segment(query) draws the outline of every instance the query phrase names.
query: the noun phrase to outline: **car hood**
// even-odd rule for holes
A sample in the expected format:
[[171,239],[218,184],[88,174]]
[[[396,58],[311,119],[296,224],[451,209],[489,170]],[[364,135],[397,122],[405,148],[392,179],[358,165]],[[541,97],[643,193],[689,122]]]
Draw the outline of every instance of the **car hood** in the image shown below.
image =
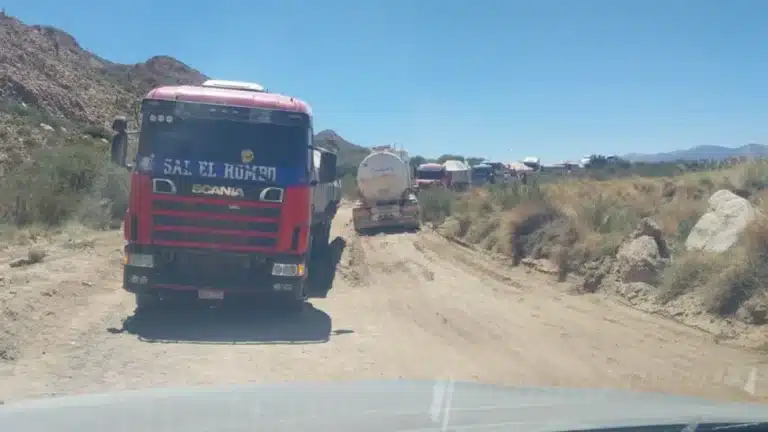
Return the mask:
[[548,431],[658,424],[704,422],[751,422],[768,421],[767,405],[747,404],[725,404],[699,399],[628,391],[508,387],[482,384],[421,381],[358,381],[354,382],[259,384],[187,389],[155,389],[41,399],[0,405],[0,430],[23,432],[142,431],[183,431],[187,432],[218,431],[346,431],[459,430],[477,427],[484,430],[525,431]]

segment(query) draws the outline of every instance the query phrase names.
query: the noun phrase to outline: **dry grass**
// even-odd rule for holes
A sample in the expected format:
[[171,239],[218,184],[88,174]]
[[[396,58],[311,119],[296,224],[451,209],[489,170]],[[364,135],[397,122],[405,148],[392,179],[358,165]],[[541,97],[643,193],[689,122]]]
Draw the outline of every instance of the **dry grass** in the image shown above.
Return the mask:
[[12,242],[25,241],[26,237],[43,236],[53,228],[74,220],[93,228],[104,229],[115,225],[114,221],[121,220],[126,209],[129,194],[128,175],[127,171],[108,162],[105,146],[100,141],[87,138],[83,138],[59,147],[34,150],[30,159],[8,168],[0,179],[0,230],[5,240]]
[[658,178],[633,177],[601,181],[580,179],[568,179],[541,185],[513,184],[476,189],[459,196],[437,191],[424,192],[421,197],[425,219],[438,224],[443,232],[492,251],[511,256],[517,263],[522,257],[548,258],[560,267],[561,273],[579,271],[586,263],[614,254],[618,245],[637,225],[642,218],[650,217],[658,223],[673,254],[672,262],[663,276],[658,299],[663,302],[669,302],[685,294],[694,293],[705,310],[722,315],[732,314],[746,302],[765,297],[768,303],[768,264],[768,219],[760,219],[754,222],[740,244],[723,254],[684,252],[683,244],[694,225],[706,211],[710,195],[719,189],[727,189],[747,198],[768,216],[768,162],[754,162],[749,164],[713,171]]

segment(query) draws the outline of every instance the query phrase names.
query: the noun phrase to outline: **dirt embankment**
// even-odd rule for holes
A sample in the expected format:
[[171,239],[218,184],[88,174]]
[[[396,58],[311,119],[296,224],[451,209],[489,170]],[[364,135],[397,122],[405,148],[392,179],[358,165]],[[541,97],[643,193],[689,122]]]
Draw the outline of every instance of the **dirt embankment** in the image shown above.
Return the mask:
[[768,399],[768,359],[763,355],[719,344],[711,336],[660,317],[639,312],[600,295],[570,296],[565,286],[462,247],[429,232],[358,237],[350,228],[350,210],[342,209],[334,227],[333,255],[326,263],[335,269],[321,282],[332,287],[325,298],[313,298],[306,312],[299,318],[278,317],[265,311],[246,311],[175,314],[151,318],[134,315],[133,299],[120,289],[119,249],[122,241],[118,232],[99,233],[80,246],[54,246],[42,263],[6,270],[0,292],[6,357],[0,360],[0,398],[7,401],[47,395],[148,387],[295,380],[331,380],[373,378],[447,378],[509,384],[628,388],[705,396],[720,399]]

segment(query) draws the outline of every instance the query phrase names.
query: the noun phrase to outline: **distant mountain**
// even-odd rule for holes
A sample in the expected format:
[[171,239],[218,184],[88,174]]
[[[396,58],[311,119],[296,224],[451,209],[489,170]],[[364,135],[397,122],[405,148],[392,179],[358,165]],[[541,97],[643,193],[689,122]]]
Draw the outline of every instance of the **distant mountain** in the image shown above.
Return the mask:
[[748,156],[753,157],[768,157],[768,145],[756,144],[750,144],[743,146],[734,148],[708,145],[695,147],[688,149],[664,153],[650,154],[642,154],[632,153],[622,157],[633,162],[648,162],[652,163],[667,162],[671,162],[681,160],[687,160],[692,161],[705,159],[710,160],[722,160],[734,157]]
[[340,166],[357,167],[360,162],[370,153],[369,149],[349,142],[332,130],[324,130],[314,135],[314,143],[319,146],[329,148],[335,147],[338,152],[338,163]]

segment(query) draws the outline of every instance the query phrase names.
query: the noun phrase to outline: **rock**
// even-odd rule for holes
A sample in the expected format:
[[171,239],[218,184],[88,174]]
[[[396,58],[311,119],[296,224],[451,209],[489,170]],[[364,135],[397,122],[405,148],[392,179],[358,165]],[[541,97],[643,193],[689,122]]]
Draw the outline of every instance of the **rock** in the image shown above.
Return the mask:
[[604,257],[604,258],[590,266],[586,271],[580,291],[582,292],[591,293],[596,292],[600,287],[605,279],[611,272],[614,261],[612,257]]
[[619,278],[622,282],[628,283],[639,282],[655,285],[659,282],[659,277],[661,272],[667,266],[667,259],[661,256],[656,240],[650,236],[642,236],[637,238],[627,240],[620,246],[616,256],[617,260],[617,270]]
[[20,258],[13,261],[9,263],[9,267],[16,268],[30,265],[42,262],[47,254],[44,250],[37,248],[33,248],[28,251],[28,256],[25,258]]
[[559,268],[553,263],[547,259],[541,259],[525,258],[521,260],[521,264],[522,264],[537,271],[542,273],[554,275],[558,275],[560,272]]
[[580,292],[594,292],[601,288],[614,290],[618,293],[628,298],[647,297],[655,292],[654,286],[659,283],[661,274],[669,262],[669,249],[660,229],[657,223],[649,218],[643,218],[634,231],[624,239],[617,249],[615,257],[604,257],[598,262],[585,267],[585,276],[580,288]]
[[633,239],[637,239],[645,236],[653,238],[657,246],[659,256],[663,258],[669,258],[670,254],[668,246],[664,238],[661,229],[655,221],[647,217],[642,219],[629,238]]
[[736,318],[748,324],[761,325],[768,323],[768,295],[754,295],[754,296],[742,304],[740,308],[736,312]]
[[620,245],[617,251],[615,271],[619,280],[624,283],[643,283],[651,285],[657,285],[661,273],[669,262],[669,249],[660,229],[657,223],[649,218],[643,218],[635,229]]
[[9,263],[9,267],[14,268],[22,267],[23,266],[29,265],[31,264],[27,258],[20,258],[14,260]]
[[754,219],[757,213],[749,201],[727,190],[719,190],[709,198],[709,207],[707,213],[702,216],[694,227],[686,240],[685,244],[686,250],[703,250],[711,252],[724,252],[736,243],[745,229]]
[[655,287],[649,284],[642,282],[632,282],[630,283],[618,284],[616,288],[617,292],[618,293],[632,302],[640,300],[645,300],[655,295],[656,291]]

